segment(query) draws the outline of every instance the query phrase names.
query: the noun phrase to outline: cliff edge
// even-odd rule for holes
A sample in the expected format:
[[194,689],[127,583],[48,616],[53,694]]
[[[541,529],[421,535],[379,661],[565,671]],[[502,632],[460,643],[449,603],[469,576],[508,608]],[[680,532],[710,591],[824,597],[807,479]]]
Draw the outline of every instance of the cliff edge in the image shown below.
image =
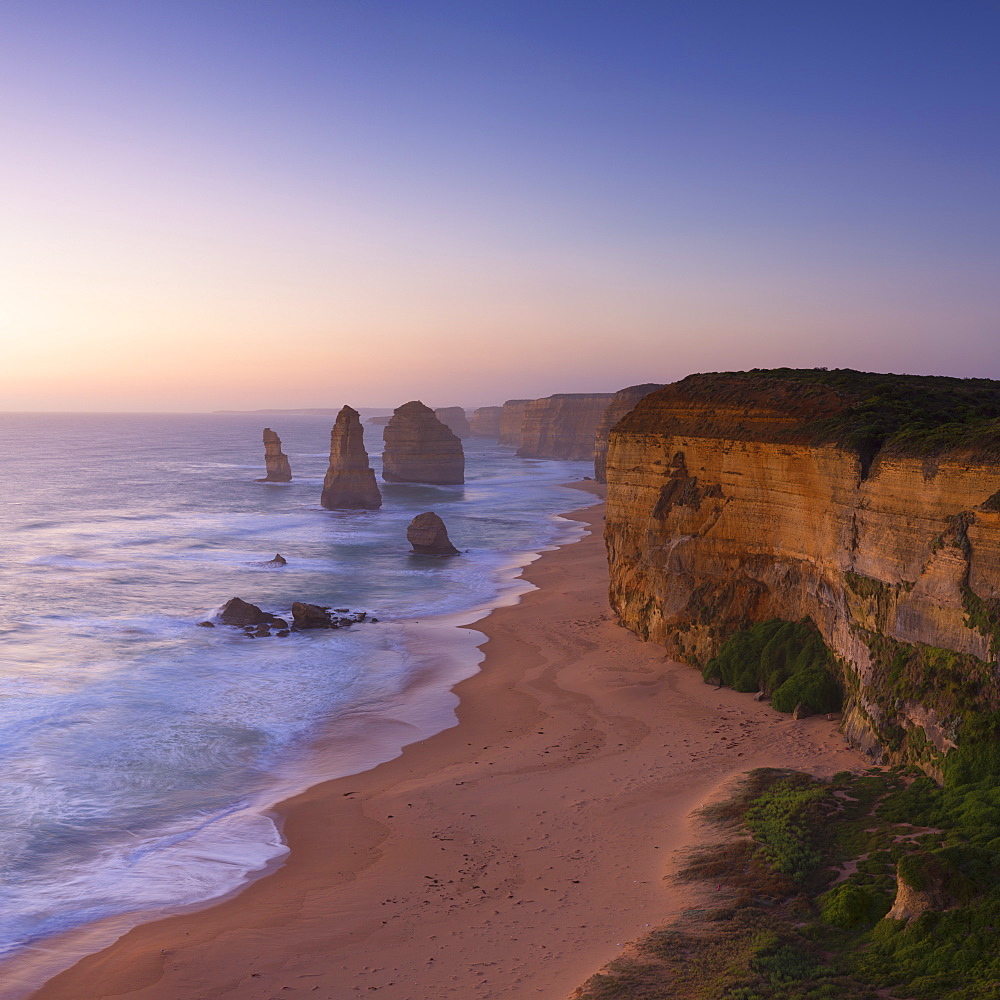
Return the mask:
[[845,701],[844,733],[874,756],[913,760],[934,774],[968,725],[978,725],[1000,706],[997,659],[1000,649],[1000,381],[781,369],[768,371],[695,375],[647,395],[611,430],[607,460],[608,494],[606,537],[611,578],[610,601],[624,625],[683,660],[703,668],[728,637],[769,619],[813,620],[836,662]]

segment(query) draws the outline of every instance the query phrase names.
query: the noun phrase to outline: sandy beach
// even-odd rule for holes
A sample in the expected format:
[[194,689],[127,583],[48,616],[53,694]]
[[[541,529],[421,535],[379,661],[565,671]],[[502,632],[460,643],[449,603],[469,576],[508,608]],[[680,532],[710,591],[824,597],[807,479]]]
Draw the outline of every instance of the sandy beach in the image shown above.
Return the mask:
[[458,725],[406,748],[400,757],[365,773],[319,785],[279,807],[290,855],[282,868],[215,906],[136,927],[110,947],[77,963],[34,994],[36,1000],[188,1000],[300,998],[339,1000],[375,993],[384,999],[565,997],[634,938],[683,910],[688,900],[669,880],[677,852],[700,837],[692,812],[738,773],[759,766],[792,766],[823,775],[866,765],[825,718],[794,721],[743,694],[706,686],[696,670],[666,661],[663,650],[618,626],[608,607],[601,504],[569,515],[592,526],[584,540],[545,554],[524,573],[538,589],[473,626],[488,637],[482,671],[459,685]]

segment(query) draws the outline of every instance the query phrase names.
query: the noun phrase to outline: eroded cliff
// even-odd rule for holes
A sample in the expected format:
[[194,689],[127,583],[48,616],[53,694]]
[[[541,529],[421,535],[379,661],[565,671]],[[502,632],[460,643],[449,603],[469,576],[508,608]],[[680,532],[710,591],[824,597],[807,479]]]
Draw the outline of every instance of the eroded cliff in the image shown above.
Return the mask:
[[528,402],[524,409],[521,430],[521,438],[517,453],[518,457],[594,461],[597,429],[614,394],[610,393],[558,394]]
[[859,372],[781,371],[693,376],[644,397],[611,431],[608,456],[607,541],[613,606],[625,625],[691,664],[702,666],[728,636],[759,621],[810,617],[837,659],[846,698],[844,728],[851,739],[875,753],[917,760],[932,771],[960,738],[962,727],[1000,707],[997,662],[1000,632],[1000,382],[868,375]]
[[532,400],[522,399],[512,399],[504,402],[499,420],[499,436],[498,443],[503,446],[519,448],[522,440],[522,429],[525,409]]
[[617,422],[629,413],[640,400],[653,391],[664,387],[663,384],[654,384],[650,383],[631,386],[616,392],[607,406],[597,429],[594,448],[595,480],[605,484],[608,443],[611,430]]
[[471,421],[471,432],[473,437],[495,438],[499,439],[500,433],[500,423],[503,406],[486,406],[475,409]]

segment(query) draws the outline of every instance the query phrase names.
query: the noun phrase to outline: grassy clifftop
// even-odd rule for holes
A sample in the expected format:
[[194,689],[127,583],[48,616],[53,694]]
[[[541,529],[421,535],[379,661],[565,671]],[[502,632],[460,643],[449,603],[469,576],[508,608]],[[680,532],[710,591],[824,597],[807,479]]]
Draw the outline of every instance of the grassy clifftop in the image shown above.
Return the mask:
[[[728,411],[718,417],[701,414],[683,429],[690,433],[727,434],[743,440],[768,439],[838,445],[856,450],[867,466],[878,453],[933,457],[949,451],[968,453],[982,460],[1000,460],[1000,380],[867,373],[848,369],[801,369],[782,368],[691,375],[648,396],[618,427],[641,432],[646,421],[655,425],[657,409],[672,403],[702,404]],[[761,420],[761,413],[771,414],[777,421]],[[743,418],[733,410],[743,408]]]

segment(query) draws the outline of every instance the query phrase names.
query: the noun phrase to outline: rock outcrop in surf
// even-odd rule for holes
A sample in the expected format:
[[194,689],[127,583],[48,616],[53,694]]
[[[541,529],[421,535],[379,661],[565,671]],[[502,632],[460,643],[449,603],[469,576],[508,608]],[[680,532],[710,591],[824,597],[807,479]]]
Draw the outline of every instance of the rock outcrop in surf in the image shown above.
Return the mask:
[[382,476],[385,482],[412,483],[451,484],[464,484],[464,453],[461,440],[435,416],[435,412],[420,401],[410,401],[396,409],[383,434],[385,444]]
[[263,433],[263,440],[265,451],[266,476],[259,482],[288,482],[292,480],[292,475],[288,458],[281,450],[281,442],[279,436],[269,428],[264,428]]
[[407,529],[407,539],[410,543],[415,553],[427,555],[456,555],[460,553],[450,541],[445,524],[438,514],[432,512],[425,512],[414,518]]
[[458,437],[464,439],[472,436],[472,431],[464,408],[457,406],[445,407],[435,408],[434,412],[438,419],[443,423]]
[[378,509],[382,504],[382,499],[364,444],[363,429],[358,412],[346,404],[339,412],[331,433],[329,466],[325,477],[320,504],[327,509]]
[[473,413],[470,425],[472,436],[477,437],[499,439],[500,433],[500,422],[503,406],[486,406],[477,408]]

